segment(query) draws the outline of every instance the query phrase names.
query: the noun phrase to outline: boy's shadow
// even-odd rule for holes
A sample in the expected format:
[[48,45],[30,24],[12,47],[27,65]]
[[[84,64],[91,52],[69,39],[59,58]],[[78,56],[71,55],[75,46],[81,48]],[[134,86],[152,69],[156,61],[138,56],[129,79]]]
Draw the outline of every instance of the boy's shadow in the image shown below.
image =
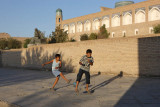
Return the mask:
[[[72,84],[67,84],[67,85],[56,88],[56,90],[66,87],[71,86],[73,85],[75,88],[75,85],[71,83]],[[98,74],[91,75],[90,79],[91,78],[92,78],[100,75],[101,73],[102,72],[98,72]],[[86,83],[84,81],[85,81],[87,80],[85,78],[80,81],[83,82],[85,83],[83,83],[83,85]]]
[[110,79],[103,82],[91,88],[90,91],[92,93],[94,93],[95,90],[105,86],[106,85],[110,83],[116,79],[119,78],[123,77],[123,72],[121,71],[118,75],[111,78]]

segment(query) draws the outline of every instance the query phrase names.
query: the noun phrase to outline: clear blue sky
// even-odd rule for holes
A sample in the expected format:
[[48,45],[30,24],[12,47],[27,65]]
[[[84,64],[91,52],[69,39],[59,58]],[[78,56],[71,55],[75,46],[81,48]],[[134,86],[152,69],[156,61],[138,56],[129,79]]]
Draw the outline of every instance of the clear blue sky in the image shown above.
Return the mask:
[[[61,8],[63,11],[63,18],[66,19],[85,15],[97,12],[99,12],[101,6],[112,8],[114,8],[114,6],[115,2],[120,1],[124,1],[122,0],[0,0],[0,32],[4,32],[8,33],[12,36],[21,37],[33,37],[35,27],[36,28],[37,28],[41,30],[41,31],[45,31],[46,36],[50,34],[55,28],[55,17],[56,13],[55,12],[57,8]],[[144,1],[146,0],[133,0],[135,3]]]

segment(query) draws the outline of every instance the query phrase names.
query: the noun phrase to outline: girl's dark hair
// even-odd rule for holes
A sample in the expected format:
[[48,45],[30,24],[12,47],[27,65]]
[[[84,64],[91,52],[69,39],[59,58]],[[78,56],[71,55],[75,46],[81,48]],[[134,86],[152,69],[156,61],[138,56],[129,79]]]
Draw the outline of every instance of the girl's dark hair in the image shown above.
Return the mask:
[[55,57],[55,58],[59,57],[59,59],[61,55],[60,54],[56,54]]
[[88,53],[92,53],[92,51],[93,50],[89,49],[85,52]]

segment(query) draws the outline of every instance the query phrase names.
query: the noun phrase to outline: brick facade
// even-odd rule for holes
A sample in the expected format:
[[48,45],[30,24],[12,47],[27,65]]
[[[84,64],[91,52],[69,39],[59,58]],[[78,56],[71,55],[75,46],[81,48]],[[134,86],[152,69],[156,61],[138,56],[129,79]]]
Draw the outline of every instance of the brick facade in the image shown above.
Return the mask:
[[[149,11],[153,8],[157,7],[158,10],[160,15],[160,1],[158,0],[148,0],[146,1],[129,5],[116,8],[112,8],[114,9],[109,8],[101,7],[101,12],[99,12],[87,15],[74,18],[66,20],[62,20],[60,24],[63,29],[66,24],[68,27],[69,37],[72,38],[70,37],[74,38],[79,41],[80,35],[85,33],[89,34],[93,32],[98,32],[98,30],[93,30],[93,22],[95,18],[97,18],[99,19],[100,27],[102,22],[103,17],[108,16],[110,21],[109,28],[106,29],[111,33],[110,37],[112,37],[113,36],[112,34],[114,33],[114,37],[124,37],[123,32],[125,32],[125,36],[134,36],[137,31],[137,35],[144,35],[152,33],[151,31],[155,25],[160,24],[160,17],[159,20],[149,21]],[[136,19],[135,14],[140,11],[145,12],[145,22],[137,23],[136,24],[135,17]],[[126,13],[131,13],[132,17],[132,24],[124,25],[123,24],[123,15]],[[119,15],[120,19],[120,26],[112,27],[113,22],[112,24],[113,17],[115,14]],[[84,25],[86,20],[88,20],[91,22],[91,26],[90,31],[84,31]],[[78,22],[82,22],[83,26],[82,28],[82,32],[77,32],[77,24]],[[70,26],[73,22],[75,25],[75,33],[71,33],[70,30]]]

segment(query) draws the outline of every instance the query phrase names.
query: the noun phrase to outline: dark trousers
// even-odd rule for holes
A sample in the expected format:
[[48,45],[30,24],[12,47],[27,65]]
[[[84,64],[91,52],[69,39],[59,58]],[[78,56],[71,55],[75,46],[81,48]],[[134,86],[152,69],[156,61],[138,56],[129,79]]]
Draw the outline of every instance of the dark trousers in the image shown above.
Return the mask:
[[80,69],[79,68],[79,73],[77,75],[77,80],[76,81],[80,82],[83,75],[84,72],[85,74],[86,80],[86,84],[90,84],[90,73],[87,71]]

